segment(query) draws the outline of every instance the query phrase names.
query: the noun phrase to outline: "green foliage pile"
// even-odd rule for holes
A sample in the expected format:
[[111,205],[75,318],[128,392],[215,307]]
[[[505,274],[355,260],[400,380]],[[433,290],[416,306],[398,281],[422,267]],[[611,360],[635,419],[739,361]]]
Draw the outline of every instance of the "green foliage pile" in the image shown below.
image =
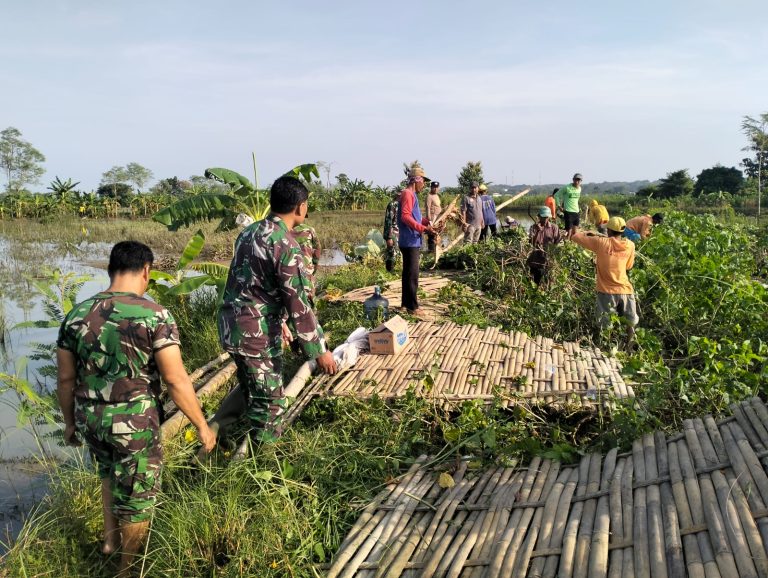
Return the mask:
[[[625,406],[614,418],[616,432],[615,440],[624,445],[648,429],[677,429],[685,418],[706,413],[723,413],[731,402],[764,392],[768,378],[768,289],[757,277],[766,275],[767,230],[719,223],[713,217],[671,212],[648,240],[638,242],[636,264],[630,275],[638,297],[641,319],[634,353],[620,353],[627,377],[637,382],[638,403]],[[441,262],[467,271],[466,283],[485,292],[482,298],[456,285],[445,288],[442,297],[456,303],[450,308],[453,320],[481,325],[493,324],[548,336],[556,340],[574,340],[615,351],[623,331],[618,319],[611,330],[602,334],[594,316],[594,267],[591,254],[570,242],[555,248],[549,286],[544,291],[537,289],[527,275],[525,260],[528,248],[521,235],[489,244],[464,247],[444,257]]]

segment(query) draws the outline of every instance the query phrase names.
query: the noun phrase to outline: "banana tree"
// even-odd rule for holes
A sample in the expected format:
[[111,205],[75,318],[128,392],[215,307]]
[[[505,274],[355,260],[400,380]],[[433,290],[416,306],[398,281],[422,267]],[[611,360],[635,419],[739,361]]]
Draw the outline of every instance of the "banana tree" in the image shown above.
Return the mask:
[[[150,291],[162,301],[165,297],[184,295],[189,294],[203,286],[216,286],[219,293],[223,292],[224,286],[228,272],[228,266],[208,262],[192,263],[198,257],[205,243],[205,237],[202,230],[198,230],[189,241],[185,247],[173,271],[169,272],[157,270],[152,270],[150,274]],[[196,275],[189,275],[189,271],[195,271]]]
[[[244,214],[256,221],[263,219],[269,212],[267,191],[260,190],[245,177],[234,171],[222,168],[210,168],[205,171],[205,177],[224,183],[230,188],[227,193],[200,193],[181,200],[155,213],[152,218],[172,231],[204,221],[220,219],[217,230],[224,231],[233,229],[237,226],[236,219],[239,214]],[[156,281],[165,281],[169,285],[164,287],[160,282],[155,284],[160,297],[187,294],[204,285],[216,285],[221,299],[229,267],[215,263],[195,263],[191,262],[201,253],[205,240],[203,232],[199,230],[188,243],[178,263],[174,273],[153,272]],[[295,167],[285,174],[310,182],[313,175],[319,179],[319,172],[315,164],[304,164]],[[199,274],[192,276],[186,275],[185,270],[192,270]]]
[[[154,220],[164,225],[171,231],[175,231],[182,227],[186,227],[205,221],[220,219],[217,230],[224,231],[236,228],[236,217],[242,213],[257,221],[262,219],[270,212],[267,191],[260,190],[245,177],[234,171],[223,168],[209,168],[204,173],[205,177],[226,184],[230,191],[223,193],[200,193],[181,200],[164,208],[153,215]],[[304,164],[293,168],[285,174],[310,181],[313,175],[319,179],[319,172],[315,164]]]

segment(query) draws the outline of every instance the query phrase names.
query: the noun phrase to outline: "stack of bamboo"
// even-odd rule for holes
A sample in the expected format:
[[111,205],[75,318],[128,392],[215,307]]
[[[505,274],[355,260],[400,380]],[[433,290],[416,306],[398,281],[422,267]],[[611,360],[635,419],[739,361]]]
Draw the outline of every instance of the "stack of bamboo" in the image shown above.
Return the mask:
[[472,475],[463,463],[453,474],[454,485],[438,482],[438,472],[423,466],[427,459],[423,455],[398,484],[387,487],[364,511],[343,542],[327,575],[331,578],[359,576],[535,577],[663,577],[768,576],[768,407],[756,398],[732,406],[733,416],[717,423],[711,416],[685,421],[683,433],[667,438],[658,432],[636,441],[630,453],[590,454],[573,467],[536,457],[525,469],[498,468]]
[[534,400],[556,405],[567,403],[591,407],[595,404],[609,405],[612,399],[634,397],[634,390],[621,378],[619,362],[596,349],[581,348],[575,343],[556,344],[550,338],[530,337],[522,332],[501,330],[495,327],[482,329],[469,325],[463,326],[448,322],[439,325],[431,322],[409,324],[410,340],[399,354],[392,356],[363,354],[354,367],[336,376],[317,376],[310,387],[316,392],[365,398],[374,395],[386,398],[402,396],[412,387],[418,395],[448,403],[477,398],[489,402],[499,395],[504,405]]
[[[201,400],[205,397],[214,393],[230,380],[235,373],[235,366],[234,362],[229,361],[230,357],[228,353],[223,353],[190,374],[190,379],[196,392],[197,397]],[[164,442],[172,437],[187,425],[189,421],[183,413],[177,409],[173,401],[168,401],[163,408],[167,418],[161,427],[161,437]]]
[[[441,276],[421,276],[419,283],[419,290],[424,296],[420,298],[420,308],[432,311],[436,316],[446,313],[448,308],[446,304],[438,302],[436,298],[438,291],[450,283],[451,279]],[[402,285],[401,279],[387,283],[382,289],[382,294],[389,302],[390,309],[401,309]],[[341,296],[340,300],[348,301],[363,302],[374,293],[374,286],[368,286],[351,291]]]

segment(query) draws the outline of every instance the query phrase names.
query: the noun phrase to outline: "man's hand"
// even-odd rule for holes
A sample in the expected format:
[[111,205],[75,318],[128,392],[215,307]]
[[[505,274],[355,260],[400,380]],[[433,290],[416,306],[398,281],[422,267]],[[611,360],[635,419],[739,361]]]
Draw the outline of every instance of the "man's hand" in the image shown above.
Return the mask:
[[66,425],[63,433],[64,440],[67,445],[78,447],[82,445],[81,441],[77,438],[77,431],[75,425]]
[[202,428],[198,428],[198,437],[200,441],[205,452],[208,453],[215,447],[216,443],[216,433],[206,424]]
[[387,239],[386,241],[386,245],[387,247],[391,247],[395,244],[394,243],[393,239]]
[[293,336],[286,322],[283,320],[282,327],[282,339],[286,344],[290,344],[293,340]]
[[424,227],[424,232],[431,235],[435,233],[435,230],[433,226],[432,225],[428,225]]
[[337,370],[337,366],[335,360],[331,351],[326,351],[326,352],[317,357],[316,360],[318,367],[325,373],[331,375],[335,374]]

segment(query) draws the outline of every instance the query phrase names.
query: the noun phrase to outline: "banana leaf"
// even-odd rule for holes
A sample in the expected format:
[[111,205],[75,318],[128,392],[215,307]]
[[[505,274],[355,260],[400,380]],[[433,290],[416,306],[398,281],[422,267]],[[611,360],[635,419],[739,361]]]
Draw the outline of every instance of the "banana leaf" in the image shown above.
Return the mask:
[[177,270],[181,270],[185,267],[199,255],[205,243],[205,237],[202,230],[198,230],[188,242],[184,249],[176,267]]
[[319,171],[316,164],[312,163],[298,165],[283,175],[285,176],[292,176],[298,178],[303,178],[307,183],[311,182],[311,177],[314,176],[319,179],[320,177]]
[[173,286],[167,291],[167,295],[184,295],[189,294],[206,284],[213,284],[216,282],[209,276],[204,274],[199,276],[191,277],[185,279],[177,285]]
[[249,191],[253,191],[255,190],[253,185],[247,178],[232,170],[223,168],[210,168],[205,170],[204,175],[207,178],[221,182],[229,186],[233,193],[243,188]]
[[229,271],[229,267],[221,264],[210,262],[193,263],[189,268],[195,271],[204,273],[213,279],[227,278]]
[[164,225],[171,231],[177,231],[181,226],[185,227],[203,221],[208,221],[228,216],[232,213],[232,209],[237,203],[237,199],[228,194],[214,193],[203,193],[177,202],[162,209],[153,215],[152,219]]
[[150,270],[150,279],[156,281],[165,280],[163,281],[175,282],[177,277],[173,275],[164,271],[156,270]]

